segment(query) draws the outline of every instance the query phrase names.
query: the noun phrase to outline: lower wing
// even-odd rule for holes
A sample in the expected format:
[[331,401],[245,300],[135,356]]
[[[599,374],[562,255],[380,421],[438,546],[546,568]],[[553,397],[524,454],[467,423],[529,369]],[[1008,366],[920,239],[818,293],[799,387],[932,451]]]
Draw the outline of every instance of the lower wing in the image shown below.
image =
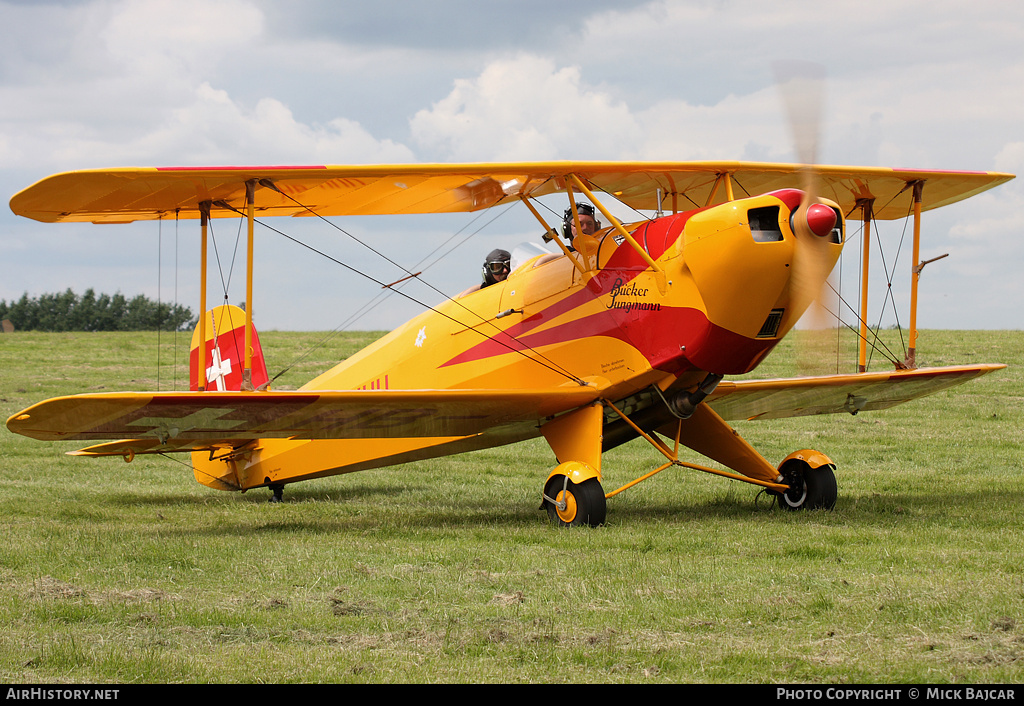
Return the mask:
[[198,450],[240,445],[258,438],[305,439],[344,439],[438,437],[463,437],[514,424],[536,424],[547,417],[587,404],[600,395],[594,387],[570,387],[538,390],[371,390],[361,391],[100,393],[60,397],[41,402],[7,419],[10,431],[41,440],[84,440],[109,442],[83,450],[83,455],[105,455],[130,451],[137,453]]
[[745,420],[779,418],[846,412],[856,415],[859,411],[884,409],[958,385],[980,376],[1007,367],[1001,364],[980,364],[976,365],[915,369],[889,372],[778,379],[729,381],[720,383],[707,400],[710,407],[725,420]]

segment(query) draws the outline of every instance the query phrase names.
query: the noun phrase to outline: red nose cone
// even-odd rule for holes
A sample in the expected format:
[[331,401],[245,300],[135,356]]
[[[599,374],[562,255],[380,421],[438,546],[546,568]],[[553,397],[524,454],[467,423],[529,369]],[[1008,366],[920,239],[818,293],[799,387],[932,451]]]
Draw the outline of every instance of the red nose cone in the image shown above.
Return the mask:
[[807,224],[812,233],[820,237],[828,236],[836,226],[837,218],[835,211],[831,208],[823,204],[812,204],[807,211]]

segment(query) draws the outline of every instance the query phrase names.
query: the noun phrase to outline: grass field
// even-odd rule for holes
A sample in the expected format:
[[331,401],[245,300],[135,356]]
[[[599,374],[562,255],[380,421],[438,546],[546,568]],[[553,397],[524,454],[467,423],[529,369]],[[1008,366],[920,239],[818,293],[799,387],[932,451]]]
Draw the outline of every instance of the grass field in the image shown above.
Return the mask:
[[[925,331],[918,342],[919,365],[1004,361],[1010,368],[953,390],[884,412],[739,424],[737,429],[773,463],[798,448],[818,448],[838,463],[839,500],[835,511],[792,513],[773,508],[752,486],[689,471],[669,470],[610,500],[606,527],[563,530],[551,526],[538,508],[540,487],[555,461],[543,441],[288,486],[283,504],[269,504],[267,490],[225,494],[196,484],[183,456],[92,460],[64,456],[75,444],[38,443],[0,430],[0,618],[0,679],[7,682],[504,682],[1009,683],[1024,679],[1024,560],[1022,556],[1024,332]],[[45,397],[74,392],[183,386],[168,333],[161,334],[159,375],[156,334],[14,334],[0,335],[0,411],[5,417]],[[295,386],[374,338],[375,334],[344,334],[297,363],[275,385]],[[660,459],[642,440],[613,450],[603,460],[607,490],[654,468]],[[322,334],[262,332],[272,376]],[[757,373],[759,377],[792,374],[797,354],[789,337]]]

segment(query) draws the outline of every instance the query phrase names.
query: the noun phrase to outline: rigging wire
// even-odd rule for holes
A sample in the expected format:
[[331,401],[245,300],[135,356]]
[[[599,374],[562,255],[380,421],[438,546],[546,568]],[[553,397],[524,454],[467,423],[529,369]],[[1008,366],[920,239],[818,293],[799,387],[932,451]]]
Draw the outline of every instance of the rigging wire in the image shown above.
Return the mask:
[[[843,320],[840,313],[831,311],[826,307],[822,305],[830,316],[834,317],[840,325],[850,330],[858,340],[864,340],[872,349],[888,355],[891,363],[898,364],[898,358],[878,335],[877,329],[867,326],[874,341],[862,336],[857,328]],[[857,323],[867,323],[857,311],[835,288],[830,282],[825,283],[837,296],[838,301],[852,313]]]
[[[396,286],[382,288],[371,300],[365,303],[344,321],[311,346],[304,352],[274,376],[271,381],[275,380],[328,342],[342,331],[346,329],[392,296],[395,292]],[[507,212],[515,204],[510,204],[508,208],[494,216],[475,230],[468,234],[444,253],[422,268],[421,275],[457,249],[471,238]],[[486,211],[481,211],[474,218],[411,267],[417,269],[428,259],[483,216]],[[405,286],[404,282],[397,286]]]
[[[214,219],[209,219],[208,227],[211,240],[213,244],[217,266],[223,289],[223,301],[226,306],[229,302],[229,287],[239,247],[244,219],[244,213],[242,218],[240,218],[234,246],[226,280],[224,274],[214,230]],[[244,351],[244,341],[240,344],[238,339],[237,328],[241,325],[234,322],[232,308],[226,309],[232,343],[238,351]],[[214,347],[217,348],[221,331],[217,331],[217,321],[211,309],[211,324],[213,331]],[[252,303],[246,302],[244,306],[248,307]],[[197,375],[205,375],[205,371],[201,373],[197,372]],[[205,346],[205,340],[200,344]],[[205,316],[206,312],[200,314]]]
[[[229,267],[227,280],[225,280],[224,273],[224,265],[221,260],[213,225],[214,219],[210,218],[208,225],[212,242],[219,275],[224,296],[224,301],[228,302],[228,294],[230,286],[230,282],[233,271],[241,236],[242,228],[244,221],[240,219],[234,247]],[[242,215],[237,209],[232,209]]]
[[[269,187],[285,196],[312,215],[321,220],[385,260],[405,273],[409,278],[418,280],[448,301],[456,304],[464,310],[480,319],[481,323],[489,324],[494,330],[514,340],[522,346],[535,354],[539,359],[543,359],[544,363],[539,360],[533,359],[537,362],[562,375],[573,381],[583,384],[581,380],[561,366],[548,358],[530,346],[519,341],[496,325],[490,320],[485,319],[477,313],[469,309],[462,303],[441,291],[419,276],[422,272],[414,274],[364,242],[360,240],[336,224],[330,221],[306,205],[289,195],[278,191],[271,183]],[[304,243],[261,221],[261,225],[313,251],[318,253],[322,256],[326,257],[347,268],[382,285],[383,289],[390,289],[422,306],[438,313],[442,313],[436,309],[412,297],[389,285],[383,284],[359,271],[354,269],[316,249]],[[476,331],[487,338],[500,344],[512,351],[518,352],[525,357],[530,358],[520,349],[515,349],[507,344],[468,325],[463,322],[458,321],[452,317],[442,314],[454,322]],[[496,215],[481,228],[485,227],[509,210],[515,204],[509,204],[509,207]],[[235,211],[241,215],[243,215],[239,210],[231,206],[225,202],[221,202],[223,206]],[[439,249],[443,244],[434,250],[435,253]],[[436,264],[436,261],[430,264]]]
[[[519,353],[528,359],[533,360],[544,367],[582,385],[586,384],[579,378],[544,356],[529,346],[519,341],[515,337],[500,330],[496,325],[481,318],[482,322],[489,323],[497,330],[539,356],[539,358],[532,358],[520,349],[513,346],[471,326],[440,310],[400,290],[394,289],[397,294],[469,330],[475,331],[489,340],[493,341],[513,352]],[[367,274],[362,272],[331,256],[281,231],[261,222],[263,226],[296,243],[375,283],[383,287],[388,285]],[[457,301],[449,297],[448,301]],[[465,310],[466,306],[460,304]]]
[[[492,341],[535,362],[540,365],[581,385],[585,385],[584,381],[534,349],[511,335],[503,331],[492,322],[485,319],[420,278],[415,277],[449,301],[456,303],[462,308],[480,318],[482,323],[488,323],[499,332],[519,344],[523,348],[518,348],[465,323],[442,311],[398,289],[393,290],[399,295],[457,324],[475,332]],[[296,238],[258,219],[254,221],[271,231],[333,262],[346,269],[379,285],[383,288],[388,288],[387,284]],[[524,348],[536,354],[536,358],[526,355]],[[227,204],[223,205],[241,214],[239,210]],[[339,231],[359,241],[339,227]],[[305,208],[318,217],[323,218],[300,203]],[[413,274],[397,265],[408,274]]]
[[[517,352],[551,370],[582,384],[581,380],[531,347],[517,340],[492,322],[487,320],[458,301],[435,287],[420,276],[425,271],[436,264],[478,232],[508,211],[515,204],[512,204],[478,229],[472,232],[418,272],[414,273],[378,250],[291,196],[278,191],[314,216],[403,272],[411,279],[417,279],[430,289],[480,319],[481,323],[487,323],[499,333],[503,333],[517,343],[537,355],[538,359],[528,356],[521,348],[517,348],[450,316],[400,290],[406,283],[388,285],[356,269],[316,248],[260,220],[261,225],[295,243],[339,265],[380,285],[383,290],[320,340],[314,343],[312,347],[275,375],[271,380],[275,380],[343,330],[357,321],[382,303],[393,293],[397,294],[460,325],[473,329],[486,338],[506,347],[511,351]],[[219,250],[214,236],[214,246],[226,302],[231,278],[241,236],[241,229],[245,215],[239,210],[221,201],[222,205],[240,214],[239,226],[227,279],[225,282]],[[419,268],[421,264],[441,249],[483,215],[479,215],[420,260],[412,269]],[[877,330],[873,332],[875,342],[865,340],[872,348],[872,352],[885,348],[892,362],[896,362],[895,354],[880,340]],[[891,293],[892,278],[898,259],[893,264],[893,272],[889,269],[882,251],[883,266],[888,284],[888,289],[882,312],[888,303]],[[828,283],[840,302],[850,310],[858,321],[862,321],[861,316],[832,284]],[[653,219],[629,204],[624,204],[648,222]],[[852,326],[843,321],[840,314],[830,312],[839,323],[854,331]],[[558,214],[545,203],[537,201],[557,219]],[[838,337],[841,327],[837,325],[837,372],[839,366]],[[745,193],[748,192],[741,183],[735,182],[736,186]],[[906,232],[906,225],[900,241],[901,246]],[[895,312],[898,327],[899,323],[898,312]],[[891,301],[895,309],[895,298]],[[692,202],[688,195],[682,194]],[[861,338],[858,330],[857,337]]]
[[[830,280],[826,280],[825,284],[836,296],[839,306],[836,312],[829,311],[822,305],[830,315],[834,317],[838,323],[837,330],[837,338],[842,327],[849,329],[854,335],[857,340],[862,340],[872,348],[872,353],[877,350],[888,357],[891,363],[898,366],[899,362],[896,355],[880,337],[877,328],[872,328],[867,322],[864,312],[860,312],[842,295],[841,291],[837,290]],[[860,330],[844,320],[840,312],[843,306],[853,315],[854,321],[858,324],[864,324],[866,329],[870,332],[873,340],[861,335]],[[864,227],[862,222],[860,237],[864,237]],[[863,255],[860,259],[860,268],[863,272]],[[858,294],[863,293],[862,284],[858,288]],[[837,371],[838,367],[839,354],[837,342]],[[858,252],[863,253],[863,249],[859,248]]]
[[[350,316],[273,377],[271,380],[275,380],[329,341],[341,331],[353,324],[388,299],[394,292],[396,285],[386,287],[372,299],[354,312]],[[513,201],[503,210],[499,212],[431,262],[423,267],[421,271],[415,274],[395,263],[391,263],[408,274],[408,279],[417,278],[464,244],[472,237],[503,216],[516,205]],[[465,225],[413,265],[411,269],[419,269],[426,261],[479,219],[491,210],[484,209]],[[336,224],[315,213],[307,206],[288,196],[297,204],[333,227],[337,228]],[[545,203],[537,201],[557,218],[560,216]],[[374,252],[376,251],[342,230],[347,235]],[[447,300],[452,299],[442,292],[437,292]],[[649,220],[651,219],[633,208],[638,214]],[[405,286],[403,281],[398,287]],[[430,286],[425,280],[419,280]],[[391,260],[383,256],[389,263]],[[470,312],[480,318],[475,312]]]
[[[480,319],[481,323],[490,323],[495,330],[501,332],[500,328],[485,319],[479,314],[469,309],[463,304],[440,290],[419,276],[422,272],[415,274],[408,269],[399,264],[328,219],[317,213],[313,209],[287,194],[283,194],[297,205],[305,209],[311,214],[388,262],[400,270],[410,278],[416,279],[433,291],[447,300],[457,304],[464,310]],[[499,213],[484,226],[489,224],[508,211],[515,204],[510,204],[505,210]],[[388,285],[383,285],[384,288],[393,288]]]
[[880,255],[883,261],[883,268],[886,274],[887,286],[885,299],[879,312],[878,323],[877,325],[880,329],[882,317],[884,313],[885,305],[891,301],[895,324],[900,336],[900,341],[906,355],[906,343],[903,336],[903,332],[895,299],[892,295],[892,283],[904,241],[905,241],[910,214],[909,210],[904,220],[904,226],[897,246],[896,253],[891,270],[888,269],[885,264],[885,255],[882,248],[881,238],[876,239]]
[[[882,267],[886,282],[886,294],[880,308],[876,326],[874,327],[876,340],[878,336],[877,332],[881,327],[882,318],[888,305],[891,301],[896,327],[900,336],[900,342],[906,354],[906,343],[903,337],[903,332],[895,299],[892,295],[892,285],[897,263],[899,259],[899,254],[906,235],[906,231],[910,210],[904,218],[904,225],[900,240],[897,246],[897,255],[890,270],[886,260],[886,256],[881,239],[878,235],[878,223],[874,216],[874,209],[872,209],[871,221],[875,224],[876,242],[880,258],[882,259]],[[872,352],[865,364],[869,365],[874,353],[878,348],[872,345]],[[902,191],[893,196],[883,207],[887,207]],[[891,362],[897,363],[896,356],[889,351],[892,356]],[[867,313],[862,311],[861,315],[866,319]],[[871,328],[870,324],[866,325]]]
[[[860,312],[852,305],[827,280],[826,284],[836,293],[839,300],[851,313],[856,323],[861,324],[871,333],[871,339],[861,335],[859,331],[836,315],[840,324],[850,329],[858,340],[863,340],[871,349],[871,355],[865,363],[868,368],[875,352],[885,355],[891,363],[899,367],[901,363],[897,355],[881,338],[879,334],[882,316],[890,300],[892,283],[899,256],[890,269],[886,263],[881,239],[876,236],[877,245],[883,261],[883,269],[887,283],[886,297],[879,315],[878,322],[873,328],[868,321],[866,312]],[[905,350],[902,328],[899,322],[899,315],[894,296],[891,301],[897,329],[900,333],[900,340]],[[900,250],[904,241],[910,211],[904,219],[904,229],[897,249]],[[858,262],[858,270],[863,272],[864,267],[863,246],[857,249],[860,254]],[[850,211],[845,214],[844,219],[848,219],[859,206],[855,205]],[[863,295],[863,283],[861,280],[857,289],[858,297]],[[865,236],[865,225],[862,220],[860,235],[862,240]],[[877,221],[872,214],[871,220],[876,226],[874,233],[878,234]],[[900,194],[895,194],[886,205],[887,206]]]

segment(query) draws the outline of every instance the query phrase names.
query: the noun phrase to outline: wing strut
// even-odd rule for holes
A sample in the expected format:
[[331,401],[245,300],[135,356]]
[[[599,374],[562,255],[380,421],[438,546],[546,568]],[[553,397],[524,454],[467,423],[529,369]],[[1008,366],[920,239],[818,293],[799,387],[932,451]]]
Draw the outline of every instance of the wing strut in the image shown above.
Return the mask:
[[[653,270],[660,290],[664,294],[666,290],[666,276],[664,271],[636,241],[632,236],[595,196],[586,186],[575,173],[570,173],[569,177],[611,223],[618,233],[622,235],[631,246]],[[574,204],[572,205],[574,216],[578,221],[578,216],[575,212]],[[570,202],[572,200],[570,187]]]
[[[729,172],[720,172],[717,176],[707,200],[705,206],[709,206],[713,203],[720,185],[724,183],[726,190],[726,201],[734,201],[733,183]],[[675,201],[673,207],[675,210]]]
[[241,387],[242,391],[250,391],[254,389],[252,383],[252,304],[253,270],[254,255],[253,251],[254,243],[254,207],[256,179],[250,179],[245,182],[246,189],[247,217],[247,260],[246,283],[246,300],[245,311],[246,315],[245,336],[245,345],[243,379]]
[[860,327],[858,347],[858,373],[866,372],[867,338],[868,275],[869,269],[871,224],[873,220],[873,210],[874,198],[865,198],[858,203],[862,211],[863,229],[862,261],[863,259],[861,288]]
[[200,276],[199,338],[200,344],[198,351],[197,382],[197,389],[201,392],[206,390],[205,357],[207,288],[208,225],[210,216],[211,201],[206,200],[199,203],[201,230]]
[[920,260],[920,246],[922,199],[924,181],[918,180],[913,183],[913,208],[914,216],[913,249],[911,281],[911,300],[909,344],[908,351],[905,363],[908,368],[912,369],[916,368],[917,311],[918,286],[922,264]]
[[[245,304],[245,347],[241,391],[253,391],[252,376],[253,327],[252,316],[254,249],[255,192],[257,184],[273,188],[273,184],[267,180],[250,179],[245,181],[245,193],[247,229],[246,287]],[[208,246],[208,230],[211,208],[214,204],[209,199],[198,203],[201,230],[199,328],[200,339],[198,366],[198,391],[206,391],[205,363],[206,315],[207,310]],[[232,209],[226,202],[218,201],[216,205]]]
[[[923,191],[925,180],[919,179],[907,182],[903,190],[912,189],[913,223],[913,236],[911,282],[909,334],[909,344],[905,360],[902,365],[908,369],[916,369],[917,315],[919,278],[924,265],[931,261],[920,262],[920,247],[923,201]],[[858,373],[866,372],[866,368],[868,286],[871,224],[874,218],[874,197],[860,198],[855,206],[861,210],[861,218],[864,224],[863,239],[861,286],[860,329],[858,357]]]
[[[570,260],[581,275],[585,275],[586,272],[583,266],[561,240],[556,231],[550,227],[530,201],[530,200],[525,194],[521,196],[521,200],[527,207],[538,221],[544,226],[547,232],[554,234],[551,238],[562,251]],[[545,239],[549,238],[546,234]]]

